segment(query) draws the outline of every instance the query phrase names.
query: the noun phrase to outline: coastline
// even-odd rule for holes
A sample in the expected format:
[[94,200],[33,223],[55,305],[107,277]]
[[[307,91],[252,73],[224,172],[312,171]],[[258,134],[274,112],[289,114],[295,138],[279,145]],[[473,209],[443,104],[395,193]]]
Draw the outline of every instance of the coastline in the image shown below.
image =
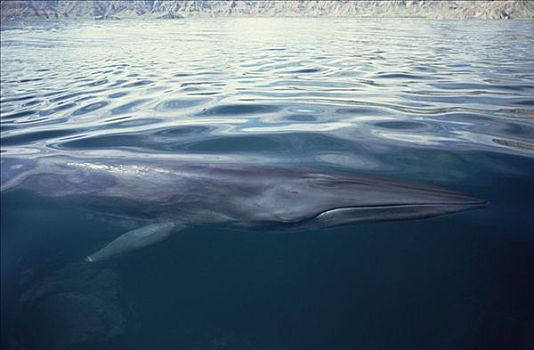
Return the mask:
[[375,1],[276,1],[269,0],[259,1],[146,1],[142,0],[132,1],[95,0],[89,1],[62,0],[51,2],[29,0],[23,1],[1,1],[1,19],[10,21],[40,19],[45,20],[91,19],[98,20],[116,20],[134,18],[177,19],[195,17],[343,17],[406,18],[423,18],[449,20],[465,20],[476,19],[493,20],[516,19],[534,19],[534,1],[433,1],[415,0]]

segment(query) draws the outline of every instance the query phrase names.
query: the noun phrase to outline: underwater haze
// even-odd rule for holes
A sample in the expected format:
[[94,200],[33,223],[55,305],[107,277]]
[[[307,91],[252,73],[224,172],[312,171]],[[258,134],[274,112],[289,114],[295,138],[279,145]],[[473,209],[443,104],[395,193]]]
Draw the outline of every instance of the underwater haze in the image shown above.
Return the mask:
[[356,224],[336,228],[279,234],[259,229],[253,232],[223,227],[188,228],[161,243],[100,263],[86,263],[82,259],[137,224],[128,218],[84,210],[64,202],[19,189],[1,192],[1,349],[116,350],[240,349],[489,350],[534,348],[534,70],[534,21],[439,21],[422,19],[320,18],[197,18],[193,19],[3,23],[1,33],[1,158],[37,159],[58,156],[215,161],[316,169],[433,185],[489,201],[486,208],[421,220]]

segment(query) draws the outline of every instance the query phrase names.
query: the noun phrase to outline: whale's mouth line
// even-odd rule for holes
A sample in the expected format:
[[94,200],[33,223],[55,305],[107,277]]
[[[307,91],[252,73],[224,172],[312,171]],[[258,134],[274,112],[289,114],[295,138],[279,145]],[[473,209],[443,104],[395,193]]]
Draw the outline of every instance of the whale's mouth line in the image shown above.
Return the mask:
[[465,202],[454,202],[432,203],[417,203],[395,204],[384,204],[353,206],[348,206],[336,207],[320,212],[310,219],[313,219],[327,213],[339,210],[359,209],[363,210],[368,209],[384,209],[418,207],[438,207],[461,206],[467,208],[465,209],[472,208],[486,207],[489,203],[488,201],[480,200],[479,201]]
[[299,220],[291,222],[285,222],[285,224],[300,225],[313,222],[322,216],[340,210],[348,210],[352,209],[357,210],[381,210],[398,208],[399,209],[404,209],[412,207],[416,208],[427,207],[455,207],[462,206],[466,210],[474,209],[484,207],[488,205],[489,201],[473,199],[471,202],[454,202],[432,203],[417,203],[393,204],[360,205],[335,207],[319,212],[312,216]]

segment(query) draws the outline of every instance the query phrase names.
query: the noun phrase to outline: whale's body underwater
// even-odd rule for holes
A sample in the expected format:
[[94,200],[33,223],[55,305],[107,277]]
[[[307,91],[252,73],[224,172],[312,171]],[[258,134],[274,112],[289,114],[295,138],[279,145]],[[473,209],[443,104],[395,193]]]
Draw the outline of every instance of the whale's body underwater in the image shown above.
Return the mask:
[[382,179],[304,169],[248,164],[201,161],[93,157],[84,159],[65,156],[48,156],[34,159],[3,157],[1,191],[20,189],[31,191],[42,196],[58,198],[98,211],[145,219],[147,225],[123,234],[102,249],[87,257],[87,261],[98,261],[163,240],[172,233],[190,226],[212,224],[268,229],[272,226],[279,230],[299,230],[329,227],[368,221],[383,221],[426,218],[486,206],[485,201],[462,194],[433,187]]

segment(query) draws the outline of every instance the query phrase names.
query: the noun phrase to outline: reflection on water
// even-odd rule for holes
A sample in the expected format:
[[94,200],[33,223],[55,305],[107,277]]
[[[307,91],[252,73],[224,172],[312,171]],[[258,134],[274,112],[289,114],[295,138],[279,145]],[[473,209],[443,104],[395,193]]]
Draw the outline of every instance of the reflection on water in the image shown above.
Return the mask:
[[534,126],[533,21],[446,21],[378,19],[235,18],[156,21],[67,22],[63,24],[6,25],[2,28],[1,87],[1,155],[33,158],[56,153],[116,156],[140,155],[278,163],[369,174],[435,184],[488,199],[492,204],[486,210],[419,222],[369,224],[328,231],[286,235],[201,229],[98,268],[77,263],[88,247],[97,247],[136,223],[126,219],[87,213],[23,193],[2,194],[2,348],[37,349],[37,342],[54,349],[354,349],[526,349],[533,341],[534,314],[532,274],[534,263],[534,182]]

